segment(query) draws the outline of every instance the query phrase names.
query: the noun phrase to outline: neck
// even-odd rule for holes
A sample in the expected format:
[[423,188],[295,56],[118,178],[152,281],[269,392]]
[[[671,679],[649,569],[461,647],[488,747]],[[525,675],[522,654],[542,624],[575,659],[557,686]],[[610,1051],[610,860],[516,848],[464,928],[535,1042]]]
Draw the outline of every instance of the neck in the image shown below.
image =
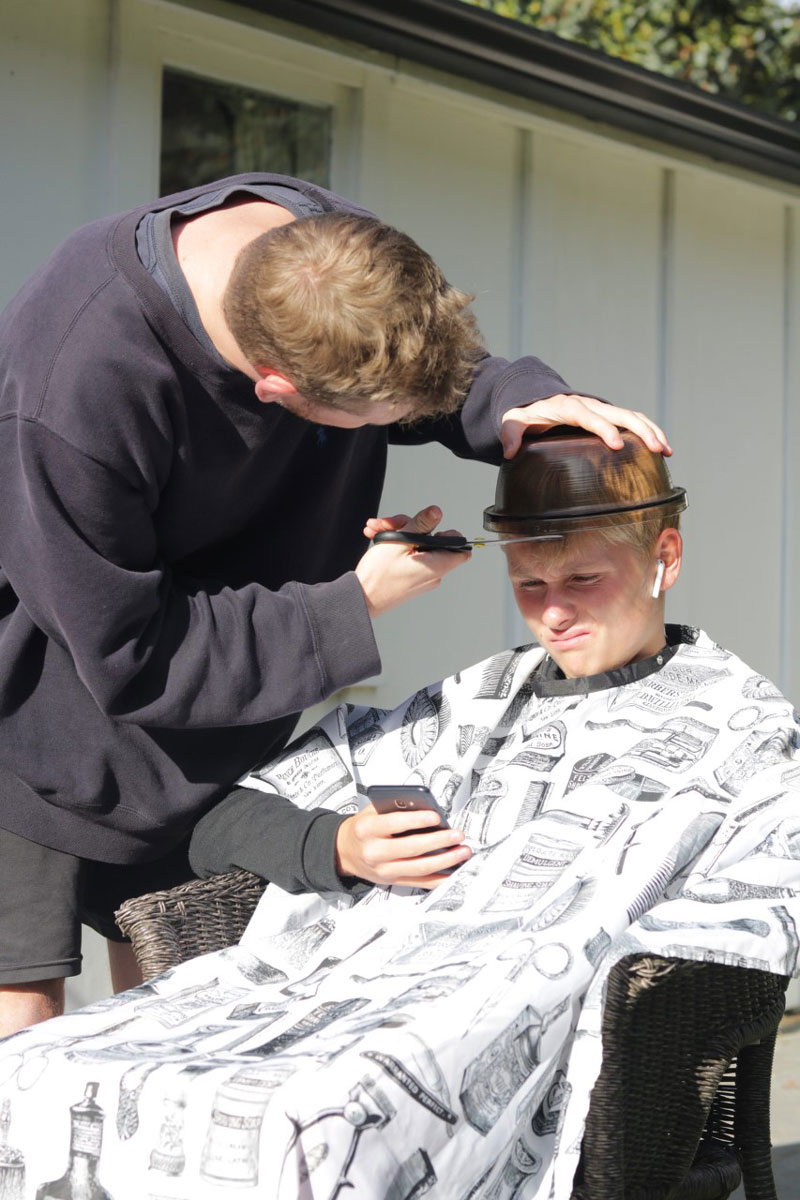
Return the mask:
[[260,235],[294,220],[293,214],[275,204],[261,200],[233,200],[221,208],[173,223],[172,234],[176,256],[194,300],[202,323],[217,352],[231,365],[256,382],[258,374],[242,353],[225,321],[222,302],[236,259],[243,248]]

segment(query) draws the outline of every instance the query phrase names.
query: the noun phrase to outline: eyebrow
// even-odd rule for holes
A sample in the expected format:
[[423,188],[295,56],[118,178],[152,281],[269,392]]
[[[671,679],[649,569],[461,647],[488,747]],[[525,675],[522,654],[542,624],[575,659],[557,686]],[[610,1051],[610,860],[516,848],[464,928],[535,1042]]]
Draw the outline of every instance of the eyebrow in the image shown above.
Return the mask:
[[[567,565],[560,573],[560,577],[567,577],[571,575],[592,575],[608,568],[608,563],[604,560],[587,563]],[[524,567],[516,568],[511,567],[508,572],[510,579],[522,579],[533,581],[540,578],[535,567],[527,571]]]

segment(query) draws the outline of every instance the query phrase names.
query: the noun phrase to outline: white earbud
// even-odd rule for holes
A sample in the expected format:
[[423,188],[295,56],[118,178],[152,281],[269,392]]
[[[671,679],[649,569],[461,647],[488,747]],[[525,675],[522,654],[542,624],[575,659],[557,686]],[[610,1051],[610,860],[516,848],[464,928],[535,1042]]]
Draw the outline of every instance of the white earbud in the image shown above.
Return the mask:
[[665,564],[663,560],[659,559],[658,562],[656,575],[652,592],[652,597],[656,600],[659,596],[661,591],[661,587],[665,570]]

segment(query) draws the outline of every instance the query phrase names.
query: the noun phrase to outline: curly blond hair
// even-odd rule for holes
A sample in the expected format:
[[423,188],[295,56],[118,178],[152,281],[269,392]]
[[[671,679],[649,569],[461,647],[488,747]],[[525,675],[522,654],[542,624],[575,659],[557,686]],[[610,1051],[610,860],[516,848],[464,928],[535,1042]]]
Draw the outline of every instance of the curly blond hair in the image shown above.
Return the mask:
[[376,219],[360,215],[332,213],[300,219],[263,234],[246,245],[237,258],[222,300],[225,319],[245,357],[255,367],[268,366],[286,376],[302,396],[313,402],[360,416],[381,402],[397,405],[399,419],[410,420],[453,413],[462,403],[483,350],[475,318],[468,308],[473,298],[450,285],[432,258],[404,233]]

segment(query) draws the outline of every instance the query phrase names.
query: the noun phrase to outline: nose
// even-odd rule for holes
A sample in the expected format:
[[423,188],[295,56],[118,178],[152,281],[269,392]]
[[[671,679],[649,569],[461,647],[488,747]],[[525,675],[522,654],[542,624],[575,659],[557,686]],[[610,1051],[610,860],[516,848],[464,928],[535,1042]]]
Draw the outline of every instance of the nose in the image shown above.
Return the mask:
[[556,631],[566,628],[574,621],[576,614],[576,605],[558,589],[548,589],[542,614],[542,618],[548,628]]

